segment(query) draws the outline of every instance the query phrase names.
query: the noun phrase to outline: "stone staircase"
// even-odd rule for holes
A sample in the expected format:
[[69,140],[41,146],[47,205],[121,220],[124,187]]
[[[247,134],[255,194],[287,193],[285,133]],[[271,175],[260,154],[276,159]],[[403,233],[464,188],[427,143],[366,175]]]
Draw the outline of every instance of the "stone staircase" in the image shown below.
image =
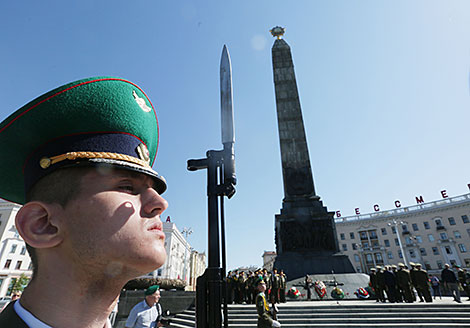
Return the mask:
[[[316,327],[438,327],[470,327],[470,302],[458,304],[451,301],[445,302],[402,304],[378,303],[374,301],[342,301],[338,304],[333,301],[320,302],[294,302],[280,305],[278,318],[283,328]],[[256,327],[257,319],[255,305],[229,305],[229,328]],[[177,315],[172,319],[170,327],[195,327],[195,313],[193,308]]]

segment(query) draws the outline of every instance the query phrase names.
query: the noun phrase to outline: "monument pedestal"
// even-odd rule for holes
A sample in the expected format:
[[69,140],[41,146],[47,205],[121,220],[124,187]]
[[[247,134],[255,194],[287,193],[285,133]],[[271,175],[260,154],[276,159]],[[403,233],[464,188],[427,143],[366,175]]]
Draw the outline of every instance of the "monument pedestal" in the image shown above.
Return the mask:
[[340,253],[326,252],[320,252],[316,253],[312,252],[305,253],[295,252],[287,252],[277,256],[274,265],[278,270],[283,269],[286,273],[289,281],[295,279],[303,277],[307,274],[331,274],[333,270],[336,273],[356,273],[348,257]]

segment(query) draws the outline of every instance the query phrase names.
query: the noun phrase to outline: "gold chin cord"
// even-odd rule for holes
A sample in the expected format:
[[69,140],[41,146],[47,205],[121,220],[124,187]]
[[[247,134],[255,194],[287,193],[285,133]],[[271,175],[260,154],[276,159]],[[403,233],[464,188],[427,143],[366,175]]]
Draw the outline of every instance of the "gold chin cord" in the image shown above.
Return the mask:
[[85,159],[95,159],[95,158],[119,160],[129,162],[143,167],[150,168],[150,166],[148,162],[129,155],[115,153],[105,152],[94,152],[83,151],[79,152],[69,152],[64,154],[51,157],[44,157],[40,159],[39,163],[42,169],[47,169],[52,165],[65,160],[73,160],[82,158]]

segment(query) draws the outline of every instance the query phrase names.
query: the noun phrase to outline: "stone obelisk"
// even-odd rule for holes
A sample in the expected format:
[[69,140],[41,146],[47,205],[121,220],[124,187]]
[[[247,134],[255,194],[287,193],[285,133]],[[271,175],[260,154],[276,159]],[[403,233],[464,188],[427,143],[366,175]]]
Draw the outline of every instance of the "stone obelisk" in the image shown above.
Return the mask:
[[285,30],[280,27],[275,27],[270,32],[277,37],[272,48],[272,57],[280,144],[284,190],[284,196],[281,213],[275,216],[275,236],[277,255],[274,267],[282,269],[287,273],[289,280],[312,274],[339,273],[350,273],[355,272],[351,263],[346,255],[341,254],[339,250],[334,221],[334,212],[329,212],[323,205],[320,197],[316,195],[298,92],[290,46],[281,38]]

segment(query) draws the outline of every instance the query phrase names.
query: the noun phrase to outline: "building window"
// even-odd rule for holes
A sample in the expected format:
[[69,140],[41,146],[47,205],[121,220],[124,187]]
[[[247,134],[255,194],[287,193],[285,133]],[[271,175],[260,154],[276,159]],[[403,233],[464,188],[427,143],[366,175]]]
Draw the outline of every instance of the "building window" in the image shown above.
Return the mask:
[[[465,265],[466,267],[470,267],[470,259],[464,259]],[[1,283],[0,286],[1,288]]]
[[453,217],[449,217],[448,220],[450,225],[455,225],[456,223],[454,218]]
[[411,258],[416,258],[416,252],[412,249],[410,249],[409,252],[409,254]]
[[454,231],[454,237],[457,239],[461,239],[462,237],[459,231]]
[[381,228],[381,231],[382,235],[387,235],[387,233],[386,228]]
[[455,260],[450,260],[450,263],[451,267],[455,267],[457,264]]
[[433,235],[432,234],[428,234],[428,238],[430,242],[434,242],[435,239]]
[[412,240],[411,240],[410,236],[406,236],[405,241],[406,245],[411,245],[412,244]]
[[416,239],[417,243],[422,243],[423,241],[421,236],[417,235],[416,237],[415,235],[415,241]]
[[7,259],[4,266],[4,269],[9,269],[11,264],[11,259]]
[[345,234],[344,233],[340,233],[340,238],[341,240],[345,240]]
[[373,263],[373,259],[371,254],[369,253],[370,254],[366,254],[366,262],[369,263]]
[[17,245],[15,244],[14,243],[11,247],[10,253],[15,253],[17,248]]
[[403,224],[402,227],[402,231],[405,232],[410,232],[408,230],[408,226],[405,224]]
[[158,269],[157,272],[157,276],[161,276],[162,274],[162,269]]
[[28,270],[32,270],[33,269],[33,265],[31,261],[28,266]]
[[350,232],[350,239],[355,239],[354,232]]
[[362,242],[363,249],[364,248],[369,248],[369,243],[367,242]]
[[396,227],[395,226],[391,226],[392,233],[395,234],[396,232]]
[[413,231],[418,231],[419,229],[417,223],[413,223],[412,226]]
[[425,221],[423,222],[425,229],[430,229],[430,225],[429,222]]
[[360,258],[358,254],[354,254],[354,258],[356,262],[360,262]]
[[26,248],[24,245],[21,250],[21,253],[19,254],[24,255],[26,254]]
[[470,236],[470,228],[466,230],[468,235]]
[[361,231],[360,234],[361,241],[362,240],[368,240],[368,237],[366,232],[365,231]]
[[421,256],[426,256],[427,255],[426,250],[425,248],[420,248],[420,252]]
[[448,240],[448,236],[447,233],[443,232],[441,233],[440,234],[440,239],[443,240]]
[[464,224],[468,223],[470,222],[468,216],[466,215],[462,215],[461,217]]
[[383,241],[385,242],[384,243],[386,247],[390,247],[390,243],[388,239],[387,239]]
[[427,262],[424,262],[426,270],[431,270],[431,266],[429,262],[425,261]]
[[354,243],[350,244],[352,245],[352,249],[355,250],[357,250],[358,246],[357,248],[357,244]]
[[348,249],[347,250],[347,245],[346,244],[342,244],[342,247],[343,251],[347,251]]
[[463,253],[467,252],[466,248],[464,244],[458,244],[459,249],[461,253]]
[[19,270],[21,268],[22,262],[23,261],[18,261],[16,265],[16,268],[14,269]]
[[387,254],[388,259],[393,259],[393,253],[390,251],[388,251]]
[[398,238],[395,238],[395,245],[398,246],[400,245],[399,242]]
[[377,235],[376,230],[371,230],[370,232],[369,230],[369,235],[371,239],[377,239]]
[[443,225],[441,219],[435,219],[435,221],[436,227],[441,228],[439,227],[443,227]]
[[381,253],[375,253],[375,257],[377,262],[383,262],[383,258]]
[[361,273],[362,271],[362,270],[358,265],[356,268],[356,272]]
[[434,255],[439,255],[439,252],[438,247],[432,247],[433,256]]
[[398,254],[399,258],[403,258],[403,255],[400,249],[398,252]]
[[445,246],[445,250],[447,254],[452,254],[453,253],[451,248],[449,247],[451,246]]
[[443,264],[442,261],[438,261],[436,262],[438,269],[442,269],[443,268]]

